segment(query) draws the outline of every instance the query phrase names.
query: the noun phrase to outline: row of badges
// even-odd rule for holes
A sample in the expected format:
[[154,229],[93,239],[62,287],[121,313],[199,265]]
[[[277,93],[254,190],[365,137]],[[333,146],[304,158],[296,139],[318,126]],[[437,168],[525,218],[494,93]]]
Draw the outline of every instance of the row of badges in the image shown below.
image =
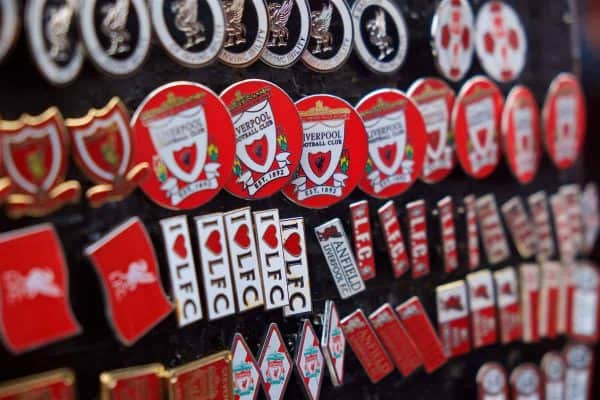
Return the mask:
[[[311,69],[321,72],[335,71],[345,63],[353,48],[367,67],[377,73],[390,74],[397,72],[405,61],[409,42],[407,26],[399,6],[394,0],[381,0],[375,3],[364,0],[355,1],[350,9],[345,0],[331,0],[324,2],[313,0],[157,0],[147,4],[142,0],[87,0],[80,3],[74,0],[27,0],[25,6],[25,27],[33,58],[45,78],[54,84],[63,85],[73,82],[82,68],[85,52],[100,71],[113,76],[129,76],[141,67],[149,52],[152,40],[152,26],[157,39],[170,56],[183,65],[194,68],[205,66],[217,59],[229,66],[245,67],[260,59],[268,65],[278,68],[288,68],[300,59]],[[484,69],[495,80],[503,82],[515,80],[525,65],[527,48],[525,30],[515,10],[503,1],[489,1],[481,7],[476,19],[467,0],[442,0],[436,9],[431,28],[431,43],[437,66],[442,75],[453,81],[461,80],[469,70],[475,49]],[[16,0],[1,1],[2,31],[0,37],[0,60],[6,56],[15,41],[19,28],[19,8]]]
[[545,354],[541,360],[539,367],[533,363],[524,363],[515,367],[508,378],[505,369],[501,364],[494,362],[488,362],[481,366],[476,376],[478,400],[506,400],[510,398],[518,400],[533,399],[590,399],[594,370],[594,357],[592,349],[586,345],[570,343],[561,351],[551,351]]
[[0,179],[0,194],[7,198],[9,216],[45,214],[79,198],[80,186],[77,181],[65,181],[68,149],[71,141],[75,162],[95,184],[85,194],[93,207],[123,198],[138,185],[151,200],[165,208],[181,210],[194,209],[210,201],[223,187],[234,196],[246,199],[266,198],[280,191],[296,204],[311,208],[328,207],[344,199],[357,187],[373,197],[390,198],[405,192],[419,177],[429,183],[439,182],[451,172],[457,158],[467,174],[480,179],[489,176],[499,163],[500,147],[504,150],[510,169],[522,184],[534,179],[540,159],[540,124],[544,127],[544,142],[548,153],[559,169],[569,168],[576,162],[585,135],[585,106],[581,88],[573,76],[561,73],[551,84],[542,114],[542,125],[534,96],[526,87],[518,86],[511,91],[505,104],[499,89],[484,77],[474,77],[465,84],[455,100],[453,91],[440,80],[429,78],[417,81],[406,94],[394,89],[380,89],[365,96],[353,107],[341,98],[324,94],[307,96],[294,103],[282,89],[267,81],[247,79],[225,89],[219,97],[206,87],[190,82],[176,82],[159,87],[144,99],[130,121],[124,105],[115,97],[103,109],[91,109],[85,117],[64,120],[55,107],[38,116],[24,115],[16,121],[0,120],[3,166],[8,179]]

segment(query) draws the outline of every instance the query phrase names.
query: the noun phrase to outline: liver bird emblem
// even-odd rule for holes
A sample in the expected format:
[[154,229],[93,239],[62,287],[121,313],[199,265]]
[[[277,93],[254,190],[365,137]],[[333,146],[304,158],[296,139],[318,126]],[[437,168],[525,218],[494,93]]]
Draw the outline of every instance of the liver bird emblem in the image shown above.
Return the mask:
[[55,275],[51,268],[47,268],[33,267],[27,274],[23,275],[17,271],[12,270],[6,271],[3,275],[3,280],[8,292],[8,302],[13,303],[22,300],[35,298],[41,296],[56,298],[63,296],[63,291],[55,282]]
[[329,30],[333,12],[333,6],[329,3],[327,4],[323,4],[321,11],[311,11],[311,38],[315,40],[315,45],[311,51],[314,54],[323,53],[332,50],[332,36]]
[[63,62],[68,60],[71,47],[71,42],[69,36],[69,32],[71,28],[71,24],[75,11],[75,0],[68,0],[60,6],[52,6],[47,9],[46,16],[48,22],[45,28],[45,35],[50,45],[49,54],[51,59],[58,62]]
[[117,300],[122,300],[129,292],[134,292],[139,285],[149,284],[156,282],[156,277],[149,269],[147,262],[142,259],[129,263],[128,270],[124,273],[120,271],[114,271],[109,274],[109,280],[116,296]]
[[225,47],[230,47],[238,44],[242,44],[246,43],[246,28],[242,21],[244,10],[244,0],[226,0],[224,3],[224,9],[227,21],[227,25],[226,32],[227,36],[226,40]]
[[387,35],[387,29],[384,9],[379,8],[375,12],[375,17],[369,20],[366,25],[367,32],[369,33],[369,41],[379,50],[379,54],[377,58],[380,61],[393,52],[391,45],[391,39],[389,35]]
[[104,5],[101,9],[103,16],[101,24],[101,29],[104,35],[110,39],[110,44],[107,50],[107,54],[111,56],[124,53],[130,50],[130,43],[131,36],[126,27],[130,8],[130,0],[117,0],[113,3]]
[[268,8],[270,27],[270,38],[267,44],[268,47],[286,46],[289,34],[287,27],[287,24],[294,4],[294,0],[286,0],[281,3],[269,3],[267,7]]
[[204,33],[206,29],[198,19],[198,0],[176,0],[171,5],[171,9],[175,14],[174,22],[177,29],[184,33],[186,36],[186,42],[183,47],[189,49],[197,44],[202,43],[205,39]]

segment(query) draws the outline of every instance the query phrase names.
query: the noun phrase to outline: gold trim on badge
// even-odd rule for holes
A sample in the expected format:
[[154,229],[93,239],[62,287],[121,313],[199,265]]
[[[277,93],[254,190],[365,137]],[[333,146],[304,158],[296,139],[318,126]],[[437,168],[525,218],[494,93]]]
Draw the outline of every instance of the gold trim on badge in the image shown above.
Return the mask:
[[[156,376],[161,379],[165,376],[166,371],[163,365],[158,363],[154,363],[145,365],[130,367],[104,372],[99,376],[100,384],[100,400],[111,400],[112,391],[117,385],[119,381],[125,380],[151,374]],[[161,383],[161,391],[163,391],[162,382]]]
[[325,106],[321,100],[317,100],[315,103],[315,106],[304,111],[299,111],[299,115],[303,118],[308,117],[325,117],[342,116],[346,117],[350,114],[351,110],[348,108],[332,108]]
[[65,368],[58,369],[38,374],[28,376],[0,383],[0,397],[20,395],[25,394],[30,390],[37,389],[52,385],[60,382],[66,386],[74,388],[75,382],[75,374],[71,369]]

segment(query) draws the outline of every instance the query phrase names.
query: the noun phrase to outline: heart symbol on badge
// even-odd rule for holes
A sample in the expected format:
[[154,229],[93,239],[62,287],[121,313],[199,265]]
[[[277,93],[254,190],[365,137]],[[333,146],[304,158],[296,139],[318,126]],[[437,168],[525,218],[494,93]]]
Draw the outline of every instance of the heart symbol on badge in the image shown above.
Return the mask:
[[241,247],[245,249],[249,247],[250,245],[249,230],[248,225],[244,224],[240,226],[239,226],[234,236],[234,241]]
[[270,225],[264,232],[262,237],[264,242],[271,248],[275,249],[278,243],[278,240],[276,234],[276,229],[274,225]]
[[286,239],[284,243],[284,247],[288,253],[292,255],[293,256],[297,257],[300,255],[301,251],[300,240],[300,236],[298,233],[294,232]]
[[220,232],[216,230],[209,235],[205,243],[205,245],[212,253],[216,254],[220,254],[222,251],[221,239]]
[[186,248],[184,236],[180,233],[175,240],[173,244],[173,251],[177,254],[179,258],[184,259],[187,257],[187,248]]

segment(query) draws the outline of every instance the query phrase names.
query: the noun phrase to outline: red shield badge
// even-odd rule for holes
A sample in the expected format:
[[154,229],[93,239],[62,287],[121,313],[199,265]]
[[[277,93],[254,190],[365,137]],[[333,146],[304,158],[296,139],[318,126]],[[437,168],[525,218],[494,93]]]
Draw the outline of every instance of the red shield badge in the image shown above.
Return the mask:
[[126,345],[131,345],[156,325],[170,313],[173,307],[168,301],[161,284],[159,271],[152,243],[140,219],[135,216],[124,223],[93,244],[86,248],[85,253],[91,260],[98,274],[105,291],[105,299],[107,316],[111,319],[112,327],[119,340]]
[[379,198],[388,198],[396,196],[406,191],[416,180],[421,175],[427,142],[427,137],[423,118],[415,103],[403,93],[394,89],[381,89],[368,94],[360,100],[356,107],[364,122],[368,137],[368,157],[365,170],[366,175],[360,184],[361,190],[370,195]]
[[235,154],[235,138],[233,125],[229,113],[217,95],[205,86],[189,82],[175,82],[158,88],[144,99],[133,116],[131,123],[134,135],[135,146],[134,161],[135,165],[145,162],[151,166],[153,173],[139,186],[152,201],[168,209],[184,210],[196,208],[211,200],[230,178]]
[[18,218],[22,216],[38,216],[45,215],[60,208],[65,204],[74,202],[78,200],[81,186],[75,181],[64,181],[67,165],[68,142],[62,117],[58,109],[53,107],[38,116],[23,115],[18,121],[1,121],[0,126],[0,135],[2,139],[2,155],[6,171],[15,186],[14,195],[9,196],[7,200],[7,212],[11,217]]
[[13,353],[22,353],[78,334],[81,330],[73,315],[69,300],[69,284],[66,263],[57,234],[51,225],[45,224],[0,234],[0,329],[5,346]]
[[465,83],[459,93],[452,117],[454,131],[456,139],[456,150],[459,161],[465,172],[469,175],[478,179],[482,179],[490,175],[495,169],[499,161],[498,134],[503,103],[503,97],[498,87],[485,77],[476,76]]
[[230,110],[236,132],[236,157],[233,170],[236,179],[231,179],[225,189],[237,197],[247,199],[256,199],[268,197],[280,190],[292,177],[299,164],[302,150],[302,127],[298,112],[291,98],[279,87],[269,82],[256,79],[250,79],[231,85],[221,93],[221,98]]
[[67,119],[66,123],[73,146],[73,155],[76,162],[81,169],[96,185],[87,190],[86,196],[93,207],[98,207],[110,201],[117,201],[129,195],[142,180],[146,178],[149,168],[148,163],[140,163],[133,166],[133,145],[128,113],[125,107],[119,98],[113,97],[103,109],[92,109],[84,117],[76,119]]
[[302,123],[304,143],[300,160],[300,166],[293,179],[283,190],[284,195],[297,204],[310,208],[324,208],[337,203],[347,197],[363,178],[365,165],[367,158],[367,134],[362,120],[352,106],[340,98],[329,95],[322,94],[305,97],[296,103]]
[[586,109],[583,91],[575,76],[567,73],[560,73],[552,82],[547,93],[542,114],[545,147],[551,159],[559,169],[566,169],[572,166],[577,159],[583,143],[586,129]]

